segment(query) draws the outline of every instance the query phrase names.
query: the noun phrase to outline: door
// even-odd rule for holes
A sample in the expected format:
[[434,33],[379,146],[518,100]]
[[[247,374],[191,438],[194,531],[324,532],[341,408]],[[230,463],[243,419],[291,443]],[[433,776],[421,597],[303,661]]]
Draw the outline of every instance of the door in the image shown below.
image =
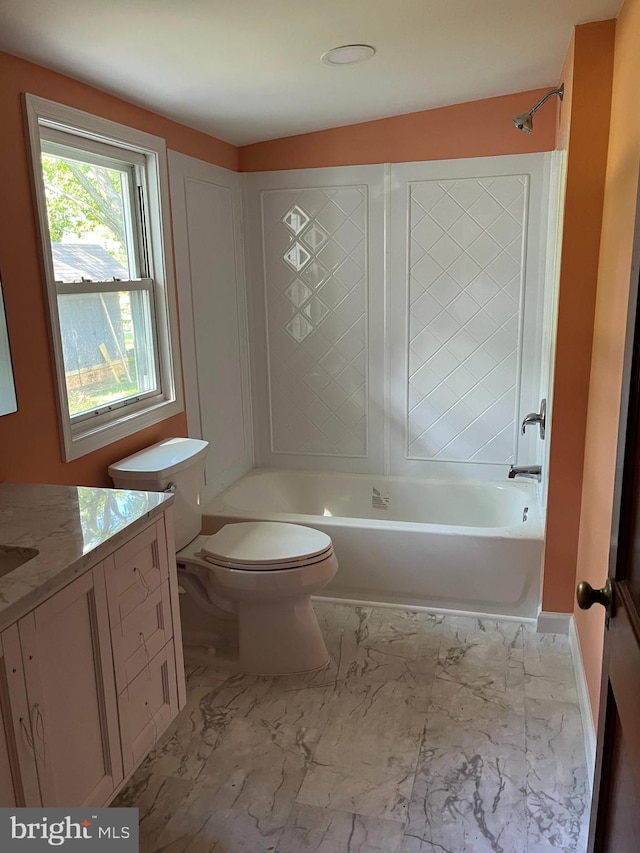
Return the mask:
[[100,806],[105,804],[122,777],[117,709],[103,565],[99,565],[81,576],[19,621],[19,629],[35,756],[43,805],[54,807]]
[[638,310],[638,259],[640,255],[640,215],[637,223],[628,318],[618,446],[618,452],[608,582],[602,590],[593,590],[586,582],[578,585],[578,604],[585,609],[595,603],[605,605],[607,611],[595,781],[589,840],[589,853],[636,853],[640,847],[640,645],[640,316]]

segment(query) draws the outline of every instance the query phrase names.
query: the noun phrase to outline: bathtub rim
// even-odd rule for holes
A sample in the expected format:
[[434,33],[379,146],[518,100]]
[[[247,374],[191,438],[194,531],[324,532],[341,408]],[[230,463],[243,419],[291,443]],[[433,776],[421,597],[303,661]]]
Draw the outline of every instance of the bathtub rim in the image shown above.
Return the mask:
[[[484,538],[503,538],[523,540],[536,540],[544,538],[544,522],[537,483],[508,480],[495,480],[426,478],[376,474],[352,474],[344,472],[316,471],[309,469],[272,468],[252,468],[203,505],[202,509],[203,529],[208,517],[226,517],[233,523],[248,519],[253,520],[277,521],[306,525],[329,524],[341,527],[358,527],[459,536],[472,535]],[[464,485],[500,488],[508,491],[521,491],[523,500],[528,501],[531,509],[528,520],[515,525],[491,526],[455,525],[385,519],[384,517],[331,516],[303,513],[271,512],[266,510],[244,509],[224,502],[224,495],[243,480],[259,478],[270,474],[277,474],[296,477],[309,475],[315,478],[337,478],[341,480],[379,480],[397,483],[409,482],[413,484],[423,482],[435,485]]]
[[237,485],[241,480],[257,478],[269,474],[277,474],[296,477],[309,475],[315,478],[337,478],[343,480],[378,480],[403,483],[416,483],[427,482],[431,484],[478,485],[504,488],[507,490],[522,489],[533,494],[537,499],[539,495],[539,484],[531,478],[520,479],[512,478],[500,479],[460,478],[439,476],[435,477],[420,477],[401,475],[366,473],[352,473],[341,471],[319,470],[303,468],[265,467],[253,467],[227,485],[215,495],[207,499],[209,506],[219,500],[225,492]]
[[256,511],[240,511],[235,508],[225,507],[223,512],[211,512],[207,506],[202,515],[202,525],[204,534],[207,520],[226,518],[228,523],[236,523],[248,520],[257,521],[272,521],[299,524],[313,527],[317,525],[354,528],[383,530],[452,536],[477,536],[481,538],[510,539],[525,541],[534,541],[544,539],[541,520],[531,518],[522,525],[530,524],[526,531],[520,532],[520,528],[512,526],[498,527],[479,527],[459,525],[441,525],[424,522],[407,522],[355,517],[324,516],[305,514],[283,513],[272,513]]

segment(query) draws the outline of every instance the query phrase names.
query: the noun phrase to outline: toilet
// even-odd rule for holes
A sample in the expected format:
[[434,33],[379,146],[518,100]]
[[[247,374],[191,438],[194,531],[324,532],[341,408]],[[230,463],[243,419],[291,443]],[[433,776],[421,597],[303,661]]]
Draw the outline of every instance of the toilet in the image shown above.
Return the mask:
[[274,675],[295,674],[319,670],[328,664],[329,656],[311,602],[311,596],[321,590],[335,576],[338,566],[330,537],[321,531],[301,525],[267,521],[240,522],[226,525],[213,535],[201,535],[201,501],[208,442],[196,439],[172,438],[161,442],[111,465],[108,470],[116,488],[152,491],[172,491],[175,495],[175,531],[180,587],[196,609],[199,623],[225,623],[237,632],[237,671],[251,674]]

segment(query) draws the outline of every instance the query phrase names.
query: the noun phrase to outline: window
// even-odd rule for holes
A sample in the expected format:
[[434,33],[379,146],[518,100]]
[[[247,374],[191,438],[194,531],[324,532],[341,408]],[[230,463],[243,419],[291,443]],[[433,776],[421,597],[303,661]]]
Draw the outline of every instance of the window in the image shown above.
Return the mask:
[[175,344],[177,337],[173,288],[170,274],[172,253],[167,243],[167,185],[164,142],[158,138],[28,95],[27,108],[44,261],[65,459],[76,458],[182,410],[181,395],[176,381],[180,373]]

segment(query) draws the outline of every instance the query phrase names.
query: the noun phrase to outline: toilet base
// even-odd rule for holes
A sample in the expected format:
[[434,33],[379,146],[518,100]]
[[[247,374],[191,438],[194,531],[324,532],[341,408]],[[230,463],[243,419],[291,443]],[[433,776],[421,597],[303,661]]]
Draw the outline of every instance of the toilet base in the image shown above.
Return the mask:
[[[329,655],[311,603],[311,595],[320,592],[336,574],[338,564],[333,551],[319,561],[284,569],[252,570],[242,567],[237,569],[206,562],[195,554],[187,554],[185,549],[178,556],[186,575],[182,575],[185,601],[182,621],[185,645],[205,646],[205,662],[215,666],[219,659],[226,670],[236,668],[236,672],[257,675],[289,675],[316,672],[329,664]],[[219,618],[219,600],[232,605],[235,618],[230,620],[225,614],[224,629]],[[229,642],[228,632],[234,630],[237,643],[235,656]],[[190,618],[189,613],[195,607],[199,612],[197,618]],[[195,574],[198,583],[190,583],[189,574]]]
[[309,595],[287,600],[264,603],[252,601],[238,601],[239,652],[239,670],[248,674],[273,675],[291,675],[316,671],[328,665],[330,658]]
[[[209,614],[202,614],[201,625],[196,623],[197,607],[183,595],[180,595],[185,663],[208,666],[229,673],[260,675],[289,675],[313,672],[325,668],[329,662],[328,652],[309,598],[305,597],[286,602],[276,609],[273,626],[270,615],[274,610],[272,603],[267,607],[247,603],[246,625],[243,636],[244,644],[239,639],[241,621],[234,624],[214,623]],[[260,630],[267,631],[275,641],[266,648]],[[239,644],[244,650],[239,652]]]

